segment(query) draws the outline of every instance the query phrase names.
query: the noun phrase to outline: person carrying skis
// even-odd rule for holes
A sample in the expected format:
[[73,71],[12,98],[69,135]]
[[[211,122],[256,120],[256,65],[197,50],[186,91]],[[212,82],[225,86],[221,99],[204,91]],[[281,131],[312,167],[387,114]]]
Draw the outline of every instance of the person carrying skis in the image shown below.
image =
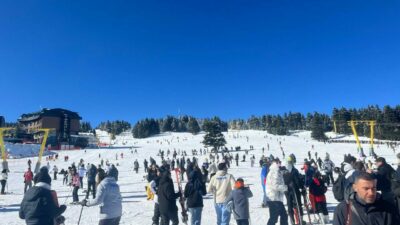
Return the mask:
[[280,225],[288,225],[288,216],[286,212],[285,208],[283,204],[284,193],[289,189],[284,183],[283,175],[280,169],[280,163],[279,159],[274,159],[270,167],[269,166],[269,171],[266,180],[266,193],[269,200],[268,204],[270,217],[268,221],[267,225],[273,225],[278,221],[278,217],[280,217]]
[[206,186],[203,180],[203,176],[200,170],[197,165],[197,163],[193,163],[193,167],[191,172],[188,177],[188,182],[185,187],[184,192],[184,197],[186,198],[187,202],[187,206],[191,215],[191,225],[200,225],[201,223],[201,218],[203,206],[203,196],[207,194],[206,190]]
[[226,164],[223,162],[218,164],[218,172],[211,179],[207,188],[207,192],[214,194],[214,203],[215,209],[217,216],[217,225],[228,225],[230,221],[231,214],[228,209],[225,202],[227,198],[231,192],[234,188],[235,184],[235,180],[232,174],[227,173],[227,169]]
[[176,204],[176,199],[180,197],[182,193],[180,191],[176,193],[175,194],[173,182],[171,178],[171,173],[167,169],[161,176],[159,185],[158,190],[158,199],[160,212],[162,220],[162,225],[169,225],[170,221],[172,222],[172,225],[178,225],[179,223],[178,212],[178,208]]
[[237,225],[249,225],[250,214],[249,209],[249,200],[247,200],[253,196],[253,195],[250,189],[244,185],[244,179],[240,178],[236,180],[235,184],[235,188],[230,194],[226,200],[226,204],[229,205],[231,204],[231,208],[234,215],[234,217],[237,223]]
[[51,191],[51,178],[48,172],[47,167],[42,167],[39,172],[35,175],[34,179],[35,185],[26,192],[20,205],[19,214],[20,219],[24,219],[27,225],[51,225],[58,224],[54,222],[66,209],[65,205],[58,206],[58,201],[55,197],[56,195],[55,191]]
[[27,171],[24,174],[24,192],[25,194],[28,188],[29,190],[32,186],[33,174],[30,167],[29,167]]
[[303,212],[301,198],[301,194],[305,194],[304,184],[301,178],[299,171],[294,167],[294,163],[291,157],[288,157],[286,165],[286,170],[283,171],[283,176],[285,184],[288,186],[288,191],[285,193],[287,201],[288,211],[289,217],[293,224],[304,224],[303,220],[302,218],[304,214]]
[[313,175],[313,179],[309,187],[310,193],[313,197],[312,199],[314,200],[315,206],[315,213],[318,214],[319,220],[314,222],[326,223],[325,224],[329,223],[329,218],[325,194],[327,190],[327,187],[326,187],[321,175],[318,171]]
[[150,190],[153,195],[154,209],[152,220],[153,221],[152,225],[159,225],[160,223],[160,217],[161,217],[158,200],[158,191],[159,183],[162,173],[163,173],[167,170],[162,166],[158,168],[157,169],[157,175],[150,183]]
[[79,203],[83,206],[91,207],[93,206],[100,205],[99,225],[119,225],[120,220],[122,215],[122,199],[120,191],[120,188],[115,179],[115,171],[112,171],[106,175],[103,171],[99,171],[96,178],[97,180],[97,193],[96,198],[92,200],[85,199]]

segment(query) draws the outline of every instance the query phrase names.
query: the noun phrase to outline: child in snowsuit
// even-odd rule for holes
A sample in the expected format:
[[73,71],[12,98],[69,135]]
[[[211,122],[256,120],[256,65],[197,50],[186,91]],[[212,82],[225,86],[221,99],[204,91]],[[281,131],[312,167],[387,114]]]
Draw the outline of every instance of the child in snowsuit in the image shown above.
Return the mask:
[[315,204],[315,213],[317,213],[318,214],[320,219],[325,221],[323,222],[325,223],[329,223],[329,219],[326,200],[325,194],[327,190],[327,187],[326,187],[321,175],[318,171],[314,175],[309,187],[310,193],[313,197]]
[[235,188],[230,194],[226,200],[227,205],[232,204],[232,211],[234,215],[234,217],[237,223],[237,225],[249,225],[249,220],[250,216],[249,209],[249,201],[248,199],[253,196],[253,195],[249,188],[244,186],[244,180],[240,178],[235,182]]

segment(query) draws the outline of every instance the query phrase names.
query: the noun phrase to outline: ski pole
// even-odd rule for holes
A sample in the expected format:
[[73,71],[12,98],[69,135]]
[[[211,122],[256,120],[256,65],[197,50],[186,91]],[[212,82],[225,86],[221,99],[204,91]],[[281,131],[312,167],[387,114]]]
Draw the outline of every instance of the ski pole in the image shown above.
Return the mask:
[[[78,222],[78,224],[76,225],[79,225],[81,220],[82,213],[83,211],[84,205],[82,205],[79,217]],[[86,200],[86,199],[87,198],[83,199]]]
[[81,220],[81,216],[83,211],[84,206],[82,205],[79,217],[78,221],[78,225],[79,225]]

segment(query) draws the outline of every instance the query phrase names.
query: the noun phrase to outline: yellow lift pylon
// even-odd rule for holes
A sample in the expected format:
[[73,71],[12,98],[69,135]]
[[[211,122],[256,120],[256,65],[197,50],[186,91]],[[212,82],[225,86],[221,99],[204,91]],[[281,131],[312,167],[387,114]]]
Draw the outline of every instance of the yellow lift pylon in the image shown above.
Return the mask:
[[8,170],[8,167],[7,156],[4,141],[4,132],[7,131],[15,129],[16,128],[5,127],[7,128],[0,128],[0,147],[1,151],[2,165],[3,171],[4,169]]
[[38,131],[43,131],[44,133],[40,149],[39,151],[38,160],[35,166],[34,173],[38,173],[40,169],[41,163],[42,158],[44,150],[45,149],[48,136],[51,129],[45,128],[41,129],[38,129]]
[[356,140],[357,145],[357,149],[358,153],[362,156],[365,156],[363,150],[363,149],[360,143],[358,133],[357,135],[356,125],[363,123],[364,124],[368,124],[370,127],[370,148],[369,155],[371,156],[375,154],[374,151],[374,128],[376,124],[376,121],[374,120],[350,120],[352,121],[348,121],[348,124],[351,128]]

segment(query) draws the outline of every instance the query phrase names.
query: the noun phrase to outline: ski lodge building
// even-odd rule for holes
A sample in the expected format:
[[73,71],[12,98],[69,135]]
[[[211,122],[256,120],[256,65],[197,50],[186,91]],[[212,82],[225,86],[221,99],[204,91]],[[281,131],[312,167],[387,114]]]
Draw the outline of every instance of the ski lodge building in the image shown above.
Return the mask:
[[69,145],[71,141],[71,135],[78,135],[80,128],[80,122],[81,118],[78,113],[74,112],[64,109],[59,108],[49,109],[46,108],[40,111],[31,113],[22,114],[18,120],[19,126],[24,133],[32,135],[34,143],[40,143],[42,138],[43,132],[38,131],[39,129],[44,128],[48,128],[52,129],[49,134],[47,145],[51,145],[51,149],[57,146],[59,150],[61,145]]

